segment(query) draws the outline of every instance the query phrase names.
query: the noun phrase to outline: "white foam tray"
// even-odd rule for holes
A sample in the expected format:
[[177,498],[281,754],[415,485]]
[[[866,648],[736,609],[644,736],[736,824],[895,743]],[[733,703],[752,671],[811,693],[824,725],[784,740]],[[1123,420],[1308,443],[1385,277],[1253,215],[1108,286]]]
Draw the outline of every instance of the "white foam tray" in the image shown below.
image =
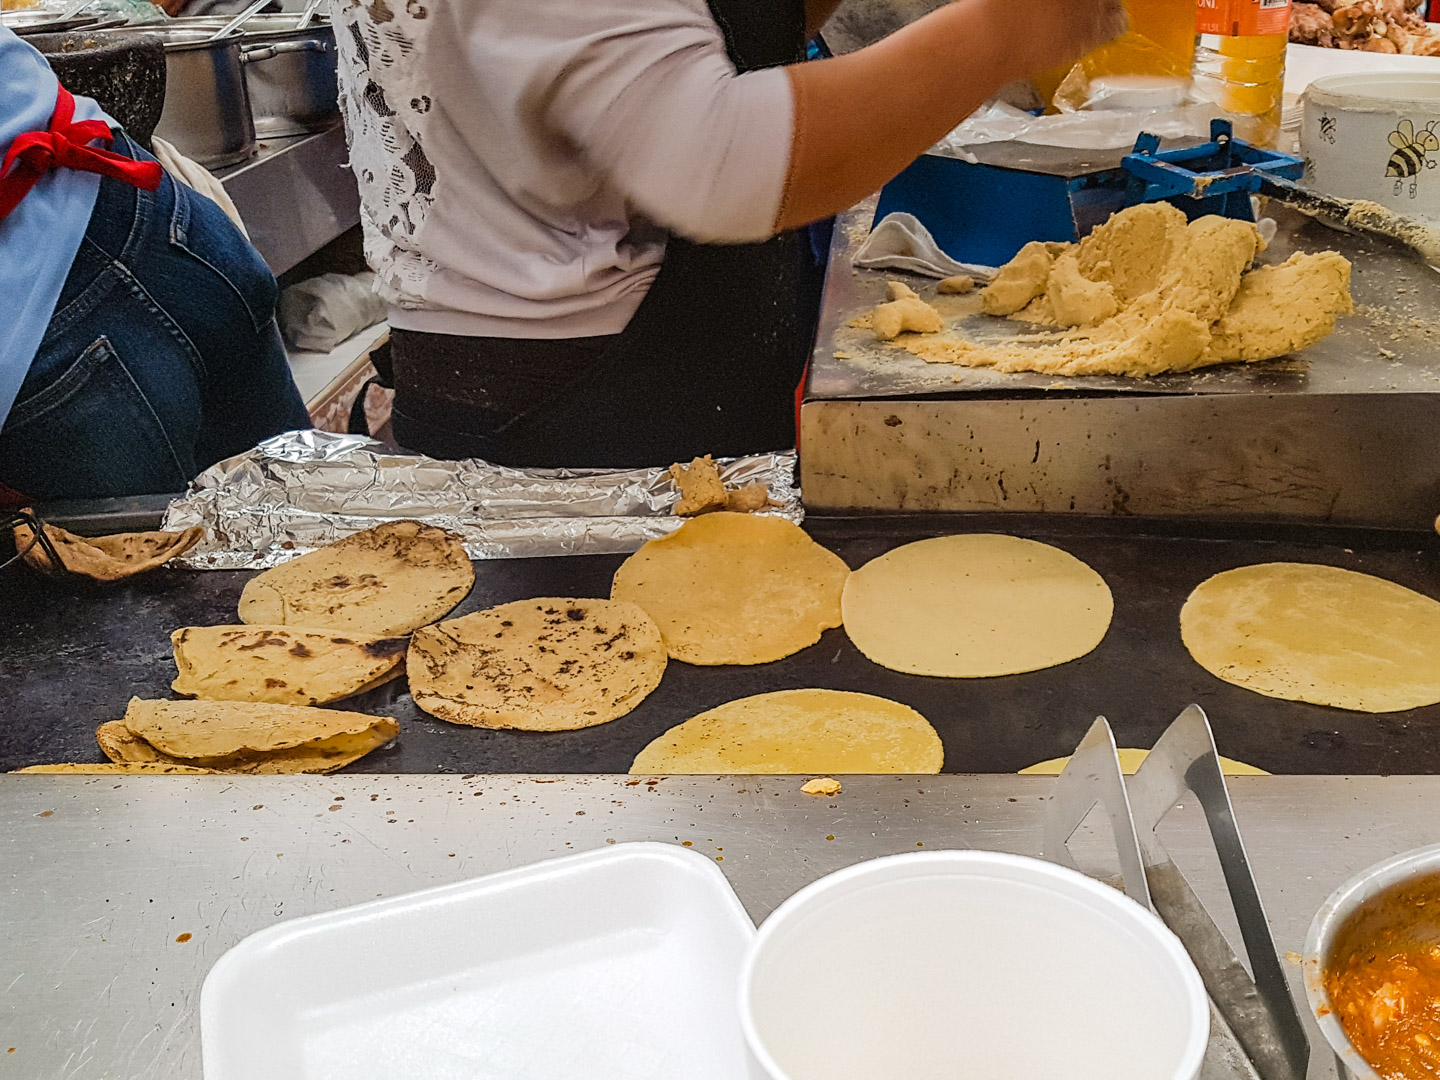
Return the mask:
[[627,844],[289,922],[247,937],[219,960],[205,981],[200,1001],[205,1080],[642,1080],[661,1077],[703,1080],[745,1076],[746,1058],[737,1007],[738,976],[755,929],[719,868],[703,856],[668,844]]

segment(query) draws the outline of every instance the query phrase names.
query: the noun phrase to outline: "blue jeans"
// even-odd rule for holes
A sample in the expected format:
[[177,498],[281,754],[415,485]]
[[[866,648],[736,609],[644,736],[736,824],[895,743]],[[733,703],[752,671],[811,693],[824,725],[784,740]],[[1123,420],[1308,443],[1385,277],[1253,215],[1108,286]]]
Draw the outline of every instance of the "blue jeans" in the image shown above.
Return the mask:
[[[215,203],[166,176],[155,193],[103,178],[91,220],[39,350],[0,434],[0,482],[33,499],[95,498],[180,491],[202,469],[280,432],[310,427],[309,418],[292,378],[275,321],[276,282],[261,258]],[[150,156],[121,133],[112,148],[140,160]]]

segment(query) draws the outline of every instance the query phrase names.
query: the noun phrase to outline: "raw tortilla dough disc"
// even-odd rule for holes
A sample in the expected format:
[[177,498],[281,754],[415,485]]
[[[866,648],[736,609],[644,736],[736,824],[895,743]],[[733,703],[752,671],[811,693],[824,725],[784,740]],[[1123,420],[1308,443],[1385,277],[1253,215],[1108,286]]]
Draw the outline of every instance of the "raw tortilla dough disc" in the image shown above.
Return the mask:
[[902,704],[872,695],[823,689],[804,689],[769,693],[736,700],[699,715],[661,735],[640,752],[630,770],[631,774],[816,774],[939,773],[944,753],[938,734],[920,713]]
[[420,708],[446,721],[473,726],[541,731],[573,730],[603,724],[631,712],[660,682],[668,661],[659,629],[642,608],[628,602],[590,599],[542,598],[510,603],[421,629],[413,637],[407,662],[413,699]]
[[[1149,750],[1132,748],[1120,748],[1117,752],[1123,775],[1134,775],[1149,754]],[[1067,756],[1044,761],[1020,770],[1019,775],[1059,776],[1071,759]],[[1267,771],[1240,761],[1220,756],[1218,760],[1224,776],[1271,775]]]
[[442,617],[467,596],[474,582],[474,569],[458,536],[439,528],[412,521],[397,521],[375,526],[261,573],[246,584],[239,603],[239,617],[244,623],[318,628],[383,637],[409,633]]
[[1211,577],[1193,592],[1181,611],[1181,636],[1193,659],[1218,678],[1267,696],[1372,713],[1407,710],[1440,703],[1440,602],[1387,580],[1330,566],[1290,563],[1272,563],[1243,567]]
[[841,625],[840,594],[849,571],[845,563],[786,519],[719,512],[693,519],[671,535],[647,543],[621,566],[613,582],[612,598],[638,604],[657,622],[671,657],[696,665],[751,665],[779,660],[817,642],[825,629]]
[[1113,598],[1104,580],[1089,566],[1060,549],[1031,540],[997,534],[965,534],[904,544],[851,574],[842,596],[846,632],[862,653],[881,666],[911,674],[969,678],[1017,674],[1059,665],[1090,653],[1104,637],[1113,615]]

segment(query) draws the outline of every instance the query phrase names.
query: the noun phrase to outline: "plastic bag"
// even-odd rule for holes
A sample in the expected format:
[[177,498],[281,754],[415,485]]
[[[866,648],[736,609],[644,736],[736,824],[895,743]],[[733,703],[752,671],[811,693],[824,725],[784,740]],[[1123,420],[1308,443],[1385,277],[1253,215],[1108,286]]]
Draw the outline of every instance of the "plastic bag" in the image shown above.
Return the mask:
[[169,18],[159,4],[146,0],[98,0],[86,9],[86,14],[108,17],[123,17],[130,25],[166,22]]
[[1140,133],[1149,132],[1164,138],[1197,137],[1208,140],[1211,120],[1226,115],[1210,102],[1175,108],[1129,110],[1121,109],[1067,113],[1037,117],[1002,103],[991,102],[975,112],[933,147],[931,153],[972,161],[976,159],[963,148],[987,143],[1013,141],[1038,145],[1095,150],[1131,147]]
[[374,291],[375,275],[368,271],[353,275],[330,273],[306,280],[284,290],[279,298],[278,316],[282,334],[292,348],[308,351],[327,352],[359,331],[383,321],[387,313],[385,304]]

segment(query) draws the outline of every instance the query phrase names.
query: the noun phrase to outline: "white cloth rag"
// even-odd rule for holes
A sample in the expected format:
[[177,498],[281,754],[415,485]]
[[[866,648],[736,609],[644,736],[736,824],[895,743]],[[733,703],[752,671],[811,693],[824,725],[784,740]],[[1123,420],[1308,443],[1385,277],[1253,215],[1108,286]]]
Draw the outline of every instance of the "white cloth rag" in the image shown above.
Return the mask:
[[248,234],[238,210],[219,180],[205,168],[182,154],[171,144],[157,136],[151,135],[155,158],[173,177],[217,203],[248,240]]
[[897,212],[888,215],[877,224],[852,258],[853,266],[870,269],[900,269],[932,277],[941,278],[964,274],[984,280],[993,276],[995,268],[961,263],[952,259],[940,248],[924,225],[913,214]]

